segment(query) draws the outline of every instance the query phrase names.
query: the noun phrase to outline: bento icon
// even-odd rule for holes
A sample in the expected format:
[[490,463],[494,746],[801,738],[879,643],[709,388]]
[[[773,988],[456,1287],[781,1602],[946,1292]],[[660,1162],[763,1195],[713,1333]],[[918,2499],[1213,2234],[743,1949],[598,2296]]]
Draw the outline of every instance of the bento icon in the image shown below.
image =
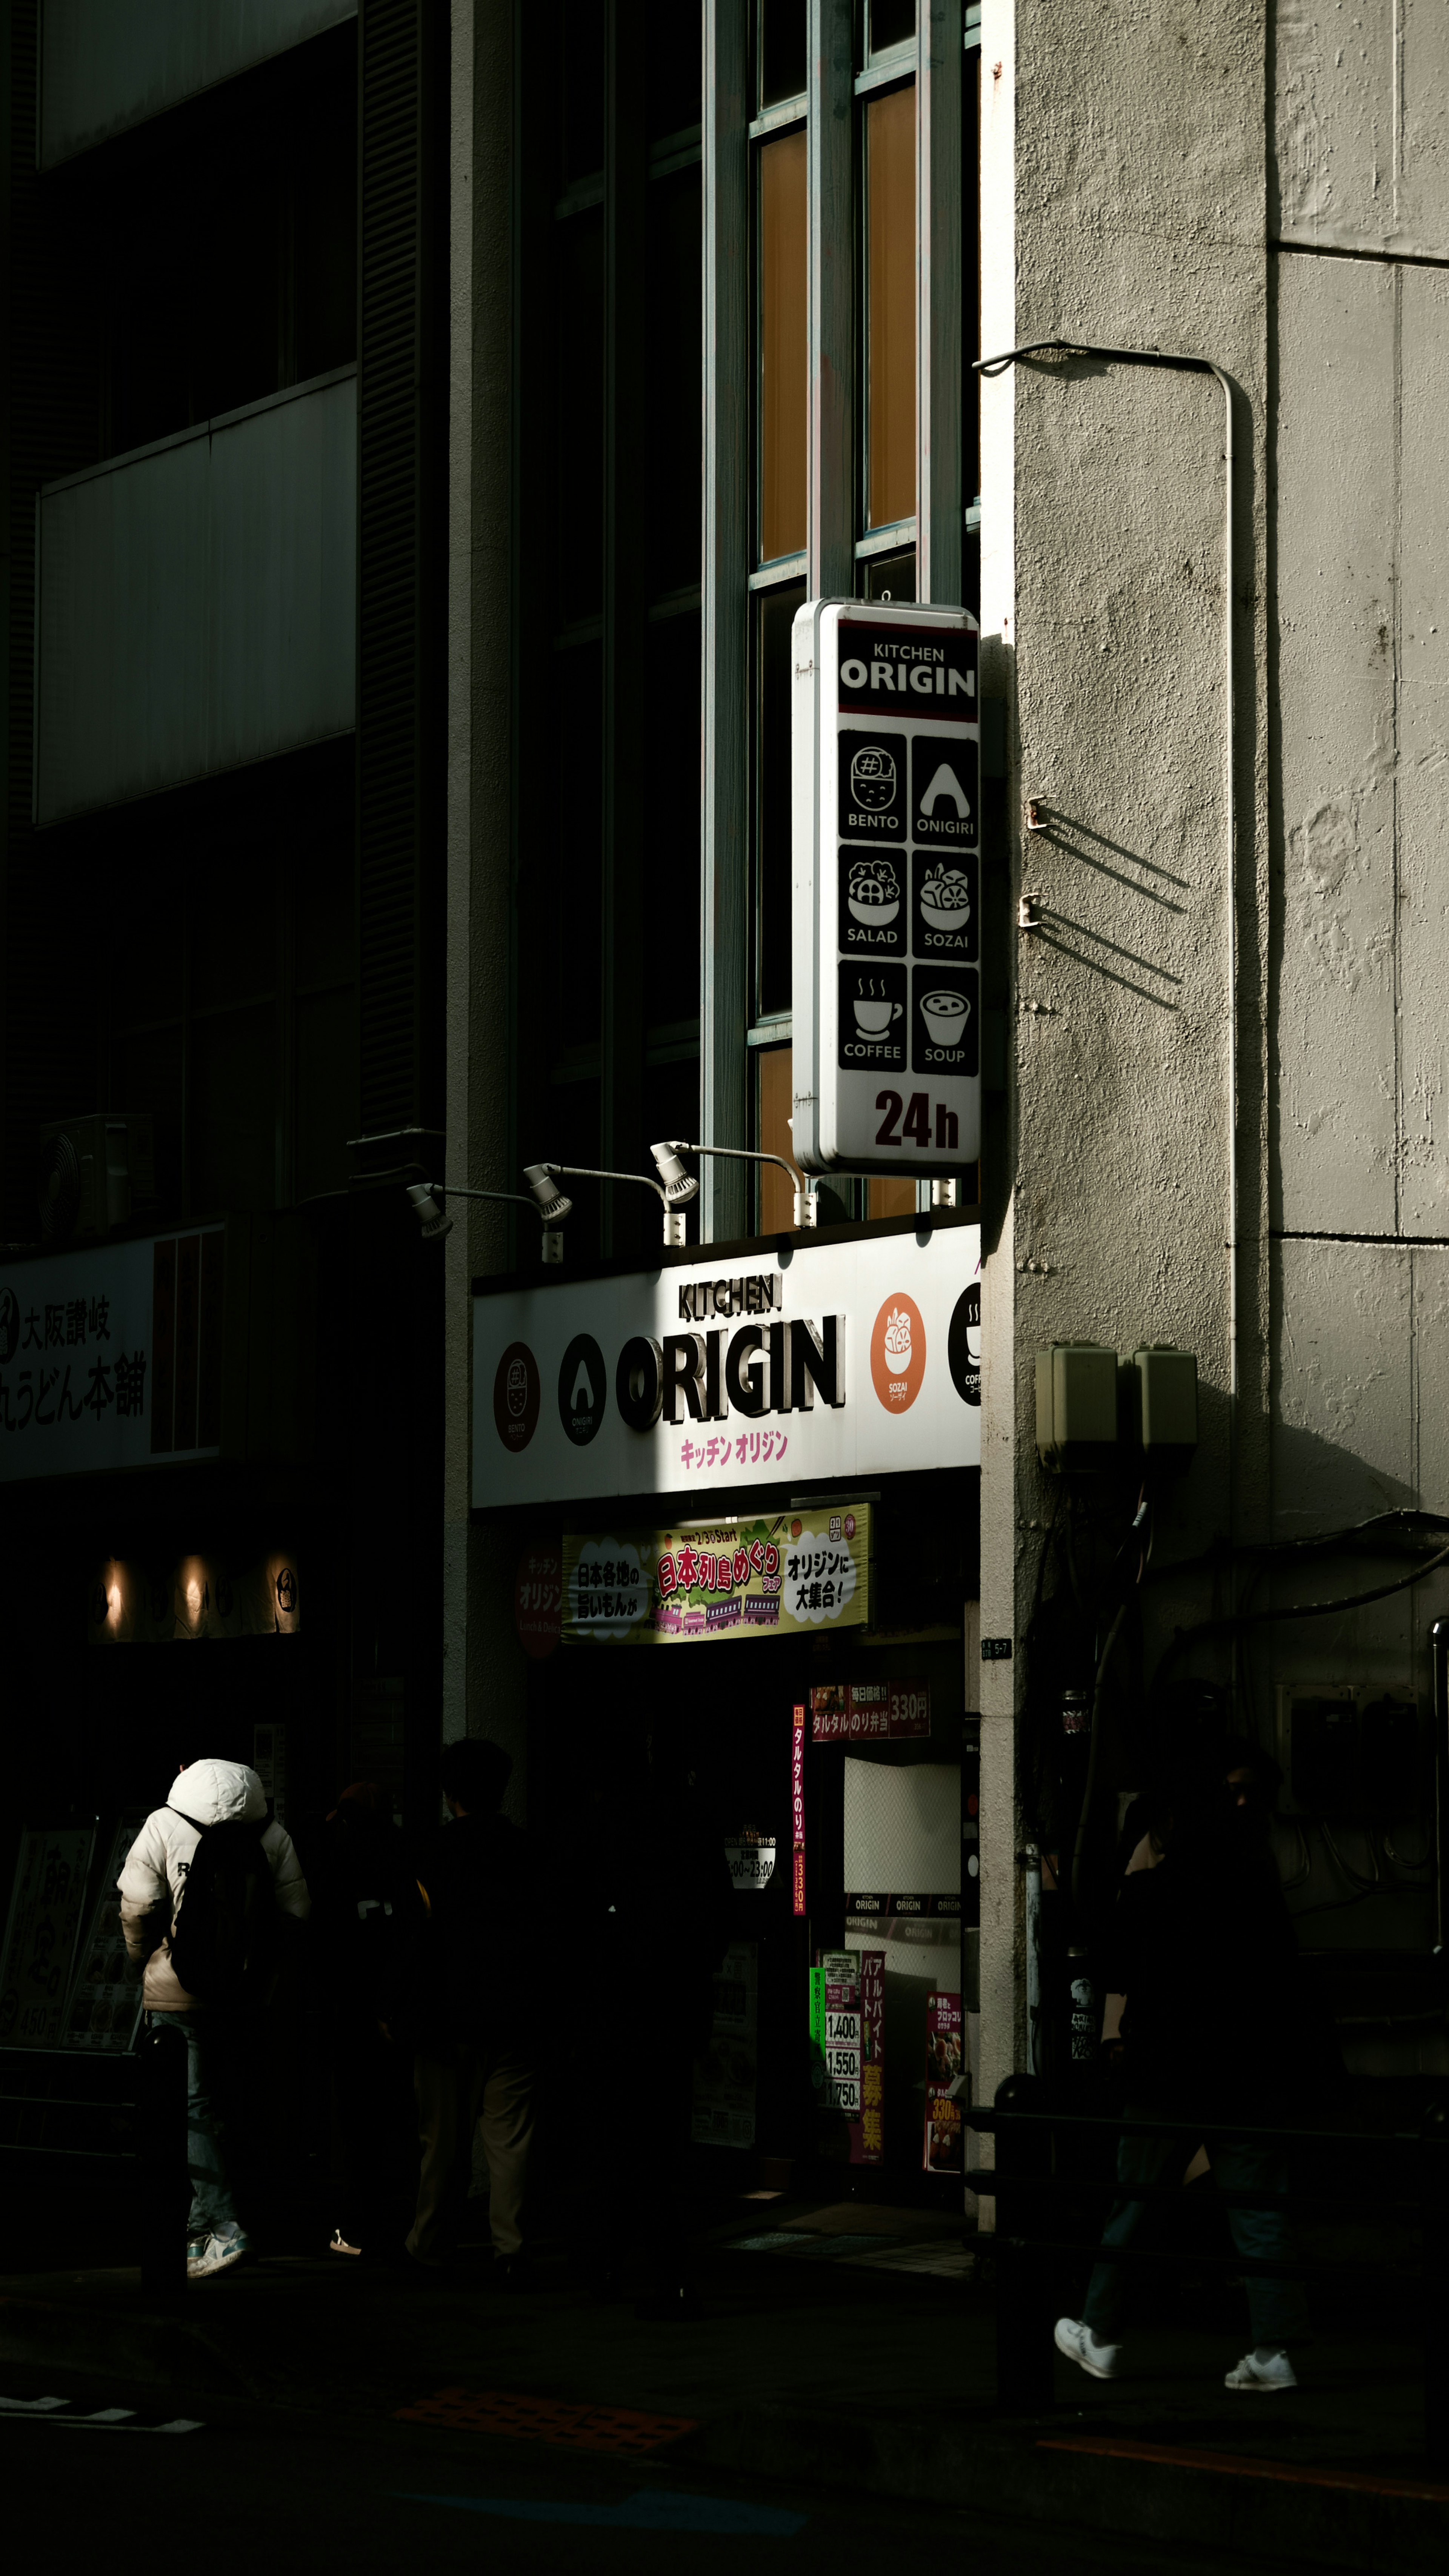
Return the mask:
[[873,812],[883,811],[894,804],[897,790],[897,772],[894,757],[880,745],[867,745],[855,753],[850,766],[850,783],[853,802],[864,811]]

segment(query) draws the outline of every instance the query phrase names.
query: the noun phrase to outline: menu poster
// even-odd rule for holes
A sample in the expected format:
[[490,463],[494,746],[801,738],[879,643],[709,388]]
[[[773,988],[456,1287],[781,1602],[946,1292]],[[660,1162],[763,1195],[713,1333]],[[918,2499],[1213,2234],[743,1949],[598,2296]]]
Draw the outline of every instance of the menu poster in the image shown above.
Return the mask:
[[859,1682],[812,1686],[810,1695],[813,1739],[816,1743],[878,1741],[930,1736],[930,1685],[925,1682]]
[[140,1819],[123,1820],[116,1828],[82,1941],[76,1953],[76,1971],[70,1994],[63,2038],[65,2047],[123,2053],[132,2045],[142,2005],[141,1981],[129,1972],[120,1916],[120,1899],[117,1882],[126,1857],[140,1829]]
[[885,1969],[884,1950],[865,1950],[861,1953],[860,1990],[861,2089],[859,2117],[851,2121],[850,2162],[864,2166],[883,2162],[884,2139],[883,2128],[884,2094],[883,2084]]
[[49,1829],[23,1828],[0,1971],[0,2045],[44,2047],[58,2045],[63,2027],[73,1958],[93,1844],[91,1827]]
[[928,2002],[925,2104],[924,2171],[960,2175],[963,2171],[963,2127],[960,2096],[953,2098],[951,2087],[959,2086],[963,2071],[963,2015],[960,1995],[933,1989]]
[[694,2063],[691,2136],[693,2142],[747,2149],[755,2144],[756,2118],[758,2025],[758,1943],[748,1942],[731,1945],[714,1980],[714,2008],[711,2038],[706,2053]]
[[860,1954],[854,1951],[824,1952],[811,1980],[811,2035],[819,2054],[823,2078],[818,2098],[818,2109],[833,2116],[844,2113],[851,2122],[859,2118],[861,2081]]

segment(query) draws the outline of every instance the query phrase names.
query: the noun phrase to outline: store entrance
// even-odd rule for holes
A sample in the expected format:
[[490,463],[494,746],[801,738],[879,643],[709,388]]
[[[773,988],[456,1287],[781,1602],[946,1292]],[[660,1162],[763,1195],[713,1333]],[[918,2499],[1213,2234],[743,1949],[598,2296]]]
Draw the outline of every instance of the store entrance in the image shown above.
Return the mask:
[[[868,1645],[840,1635],[642,1647],[565,1646],[532,1673],[530,1821],[546,1835],[567,1831],[584,1780],[633,1776],[651,1738],[669,1750],[727,1853],[734,1882],[732,1944],[717,1981],[714,2041],[695,2091],[694,2156],[724,2187],[857,2190],[960,2208],[960,2133],[937,2123],[937,2159],[928,2154],[928,2057],[938,2074],[962,2044],[963,1679],[959,1640]],[[811,1975],[850,1955],[878,1989],[870,2079],[829,2058]],[[803,1709],[804,1912],[796,1914],[791,1757],[797,1709]],[[640,1851],[637,1864],[656,1878],[660,1940],[670,1939],[671,1889],[668,1855]]]

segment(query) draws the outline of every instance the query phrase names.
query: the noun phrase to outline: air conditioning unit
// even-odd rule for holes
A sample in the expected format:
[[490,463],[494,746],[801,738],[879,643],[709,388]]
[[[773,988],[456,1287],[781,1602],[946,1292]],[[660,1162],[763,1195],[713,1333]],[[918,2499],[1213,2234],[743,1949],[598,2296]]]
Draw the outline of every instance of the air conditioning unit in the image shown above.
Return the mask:
[[117,1228],[152,1217],[156,1208],[152,1114],[108,1112],[68,1118],[41,1126],[37,1189],[42,1243],[48,1250],[102,1237]]

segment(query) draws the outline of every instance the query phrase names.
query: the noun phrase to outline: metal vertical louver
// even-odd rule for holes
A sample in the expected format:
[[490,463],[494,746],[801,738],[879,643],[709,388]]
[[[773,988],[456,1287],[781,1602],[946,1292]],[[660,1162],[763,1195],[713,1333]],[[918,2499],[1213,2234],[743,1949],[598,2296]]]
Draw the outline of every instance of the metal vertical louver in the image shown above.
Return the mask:
[[441,674],[433,674],[432,598],[441,592],[444,530],[431,524],[442,498],[437,441],[445,402],[434,308],[444,237],[433,210],[446,163],[440,104],[439,13],[427,0],[362,0],[359,18],[359,452],[357,824],[358,838],[360,1101],[364,1129],[377,1130],[427,1117],[434,1089],[424,986],[430,854],[439,836]]

